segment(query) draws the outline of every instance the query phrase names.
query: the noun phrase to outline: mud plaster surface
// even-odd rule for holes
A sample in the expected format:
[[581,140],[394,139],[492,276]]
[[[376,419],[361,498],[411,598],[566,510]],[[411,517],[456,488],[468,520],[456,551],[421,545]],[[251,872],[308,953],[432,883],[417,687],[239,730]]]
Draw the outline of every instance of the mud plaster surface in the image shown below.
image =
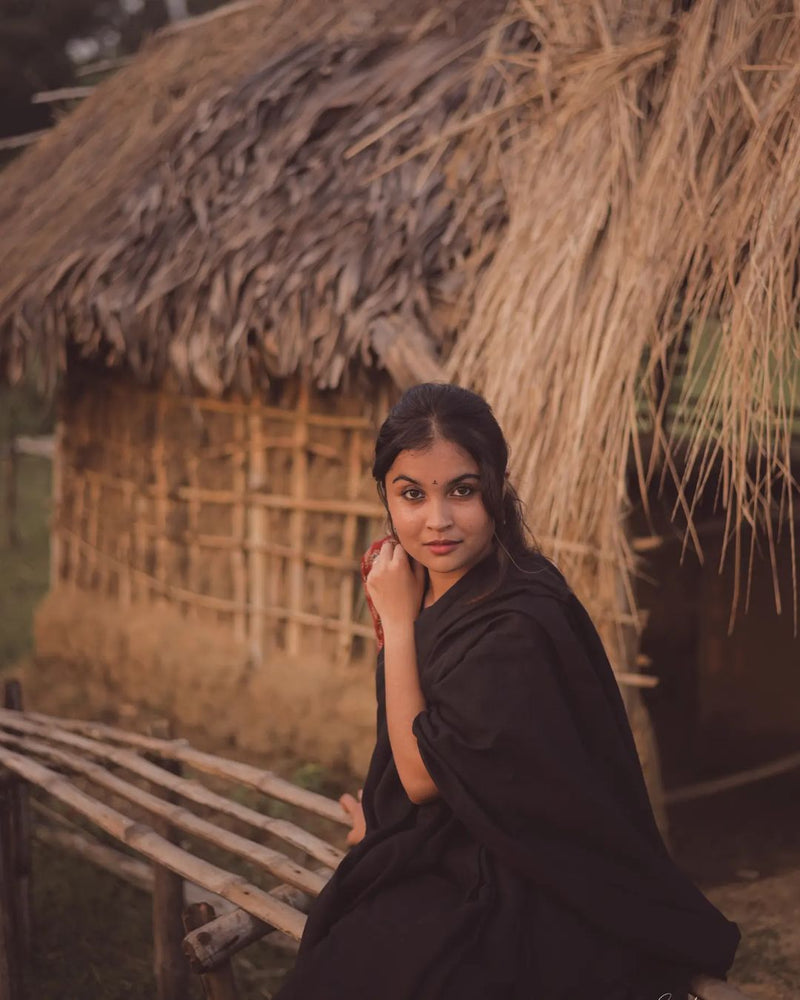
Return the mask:
[[120,610],[118,604],[64,588],[50,593],[37,610],[34,627],[36,655],[25,674],[26,703],[32,709],[81,718],[125,720],[143,709],[173,721],[175,732],[208,748],[241,750],[268,755],[291,746],[293,757],[364,773],[374,741],[374,683],[371,670],[363,666],[337,665],[320,656],[294,660],[277,656],[255,667],[245,645],[232,639],[229,631],[184,619],[170,606]]

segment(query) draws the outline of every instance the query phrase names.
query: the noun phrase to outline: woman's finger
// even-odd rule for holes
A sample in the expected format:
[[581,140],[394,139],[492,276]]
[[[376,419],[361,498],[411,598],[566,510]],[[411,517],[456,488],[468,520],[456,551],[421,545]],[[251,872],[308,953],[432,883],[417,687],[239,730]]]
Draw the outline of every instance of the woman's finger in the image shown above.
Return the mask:
[[339,803],[348,815],[348,816],[352,816],[354,811],[357,809],[357,803],[355,798],[349,793],[345,793],[339,797]]
[[396,545],[392,554],[392,558],[393,562],[400,562],[407,561],[407,554],[401,545]]

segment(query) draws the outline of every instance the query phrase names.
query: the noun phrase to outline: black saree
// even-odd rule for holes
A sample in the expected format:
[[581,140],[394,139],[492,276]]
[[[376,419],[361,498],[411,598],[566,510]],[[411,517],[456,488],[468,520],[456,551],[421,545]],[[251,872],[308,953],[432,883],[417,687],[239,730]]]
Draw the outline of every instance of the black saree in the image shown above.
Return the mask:
[[420,680],[427,706],[413,722],[420,752],[441,796],[420,806],[409,802],[394,766],[386,724],[382,652],[377,668],[377,740],[362,795],[368,834],[346,857],[310,913],[295,969],[278,995],[279,1000],[631,1000],[684,1000],[693,972],[725,977],[739,941],[738,927],[725,919],[671,860],[656,826],[620,693],[600,641],[588,615],[551,564],[537,555],[509,568],[500,583],[494,554],[475,566],[417,619],[415,631]]

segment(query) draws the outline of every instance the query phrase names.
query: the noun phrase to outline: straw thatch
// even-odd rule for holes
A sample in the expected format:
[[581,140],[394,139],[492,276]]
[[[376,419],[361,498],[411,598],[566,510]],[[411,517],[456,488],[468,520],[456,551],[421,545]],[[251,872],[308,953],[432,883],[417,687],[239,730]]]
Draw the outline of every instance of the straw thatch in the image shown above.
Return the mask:
[[[184,33],[157,38],[132,66],[123,69],[41,144],[3,175],[0,224],[6,236],[0,255],[0,365],[13,379],[33,349],[45,360],[50,378],[65,362],[65,350],[130,368],[140,378],[157,382],[170,372],[184,389],[245,392],[302,368],[322,388],[338,386],[351,358],[370,367],[378,358],[404,381],[437,374],[436,357],[465,317],[471,290],[505,220],[504,203],[489,145],[476,143],[458,123],[502,101],[507,82],[482,56],[489,43],[516,50],[525,39],[498,27],[499,2],[397,5],[380,0],[360,10],[347,3],[266,1]],[[405,377],[393,350],[403,340],[414,370]],[[439,143],[450,128],[453,140]]]
[[[724,512],[724,550],[733,548],[737,570],[752,563],[758,533],[764,536],[773,558],[778,544],[789,546],[796,580],[796,445],[800,360],[797,265],[800,242],[800,13],[792,3],[707,0],[675,5],[654,0],[636,6],[608,0],[603,3],[519,3],[540,40],[540,49],[521,57],[544,94],[520,107],[521,131],[513,157],[504,157],[510,225],[478,290],[474,312],[451,357],[449,370],[486,391],[514,444],[514,471],[531,506],[531,522],[569,565],[602,619],[622,621],[635,602],[628,582],[633,565],[625,525],[632,462],[645,498],[658,473],[672,477],[690,540],[701,548],[691,522],[698,505],[711,497]],[[643,452],[639,437],[643,400],[652,426],[652,449]],[[674,373],[687,367],[676,407],[667,408]]]
[[[72,357],[97,358],[152,382],[171,377],[183,388],[248,393],[270,379],[303,370],[322,388],[343,384],[352,363],[387,366],[399,382],[437,372],[443,358],[452,377],[485,391],[512,439],[513,467],[537,534],[567,569],[614,644],[617,666],[630,660],[630,630],[639,627],[631,578],[635,568],[625,524],[632,466],[644,499],[661,474],[672,478],[690,541],[696,505],[714,498],[725,514],[725,546],[746,570],[761,528],[772,554],[783,541],[796,553],[792,438],[800,353],[796,268],[800,223],[796,176],[800,151],[800,15],[790,0],[649,0],[632,8],[619,0],[477,2],[326,4],[268,1],[152,45],[5,175],[0,204],[0,367],[13,378],[34,348],[52,375]],[[648,449],[640,443],[643,408],[652,432]],[[688,366],[676,407],[673,375]]]

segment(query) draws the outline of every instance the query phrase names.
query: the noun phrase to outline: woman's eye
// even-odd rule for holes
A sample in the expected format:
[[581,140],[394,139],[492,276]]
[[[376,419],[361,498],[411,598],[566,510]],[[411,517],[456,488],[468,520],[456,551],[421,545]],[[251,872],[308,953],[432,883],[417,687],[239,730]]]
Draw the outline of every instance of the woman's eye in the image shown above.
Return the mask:
[[473,492],[473,487],[466,485],[458,485],[454,490],[454,495],[461,497],[465,497],[471,495]]
[[406,498],[410,500],[416,500],[420,498],[423,494],[420,490],[414,488],[410,488],[403,491],[401,495]]

